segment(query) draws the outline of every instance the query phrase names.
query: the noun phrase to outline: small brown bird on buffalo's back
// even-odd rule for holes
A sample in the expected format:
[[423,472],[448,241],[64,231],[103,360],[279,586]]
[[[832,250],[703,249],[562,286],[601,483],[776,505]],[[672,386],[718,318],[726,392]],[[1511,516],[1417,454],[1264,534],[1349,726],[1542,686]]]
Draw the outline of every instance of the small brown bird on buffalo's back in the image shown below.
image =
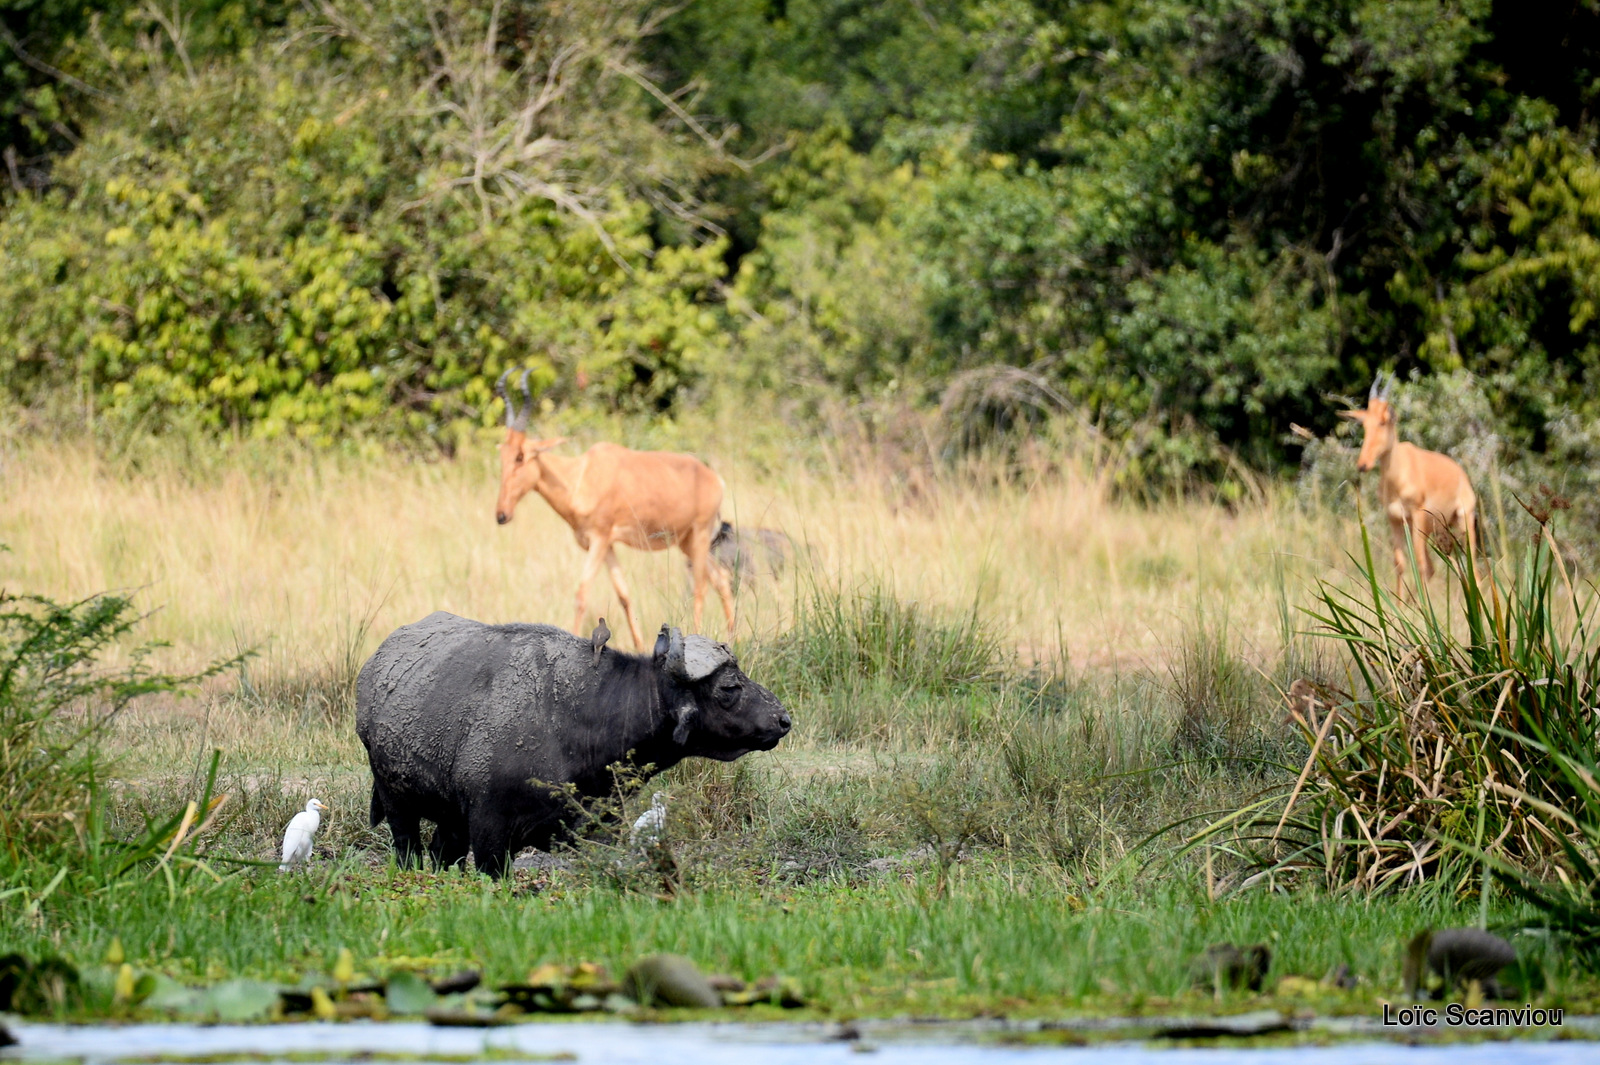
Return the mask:
[[611,637],[611,633],[602,616],[593,632],[591,639],[593,650],[593,667],[598,668],[602,651]]

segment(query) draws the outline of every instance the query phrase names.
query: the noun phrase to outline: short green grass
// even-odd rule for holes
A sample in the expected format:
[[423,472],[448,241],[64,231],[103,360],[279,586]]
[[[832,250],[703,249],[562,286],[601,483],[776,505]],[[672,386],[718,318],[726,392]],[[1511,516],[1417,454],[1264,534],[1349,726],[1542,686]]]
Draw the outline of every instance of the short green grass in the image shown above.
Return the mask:
[[[798,975],[814,1007],[831,1015],[1128,1013],[1246,1008],[1269,997],[1237,992],[1217,1003],[1210,989],[1193,988],[1189,962],[1211,942],[1266,943],[1273,947],[1272,980],[1291,973],[1319,978],[1343,964],[1362,982],[1351,992],[1326,991],[1315,1003],[1327,1011],[1366,1013],[1399,993],[1399,944],[1418,927],[1471,923],[1477,910],[1425,891],[1378,899],[1256,892],[1212,902],[1200,891],[1172,883],[1152,890],[1125,883],[1082,897],[1058,879],[983,860],[962,867],[943,897],[933,898],[931,876],[710,890],[666,900],[596,889],[568,876],[493,884],[473,875],[420,873],[340,866],[286,876],[264,871],[205,885],[196,882],[173,899],[160,876],[56,905],[34,923],[13,923],[0,940],[6,948],[51,949],[92,967],[118,939],[134,968],[201,983],[238,975],[291,982],[307,971],[327,972],[342,949],[351,950],[359,970],[376,976],[399,966],[480,967],[490,983],[516,981],[541,962],[598,961],[619,972],[641,955],[664,950],[689,955],[707,969],[753,978],[772,973]],[[1579,1010],[1595,1005],[1594,983],[1552,959],[1544,998]]]

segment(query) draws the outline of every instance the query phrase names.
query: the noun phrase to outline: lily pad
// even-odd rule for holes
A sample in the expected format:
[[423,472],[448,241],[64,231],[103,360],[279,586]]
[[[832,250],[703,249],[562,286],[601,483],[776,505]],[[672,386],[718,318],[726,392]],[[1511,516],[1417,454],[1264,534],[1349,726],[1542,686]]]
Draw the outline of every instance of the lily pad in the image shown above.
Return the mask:
[[416,974],[408,971],[402,971],[392,974],[388,979],[385,991],[385,998],[390,1011],[397,1014],[412,1014],[421,1013],[435,1006],[437,1001],[436,994],[426,981]]
[[219,1020],[229,1022],[261,1019],[268,1015],[279,999],[279,989],[274,985],[252,980],[236,979],[215,985],[205,995],[206,1003]]
[[704,1008],[715,1008],[722,1005],[722,999],[691,960],[680,955],[662,954],[645,957],[628,970],[622,981],[622,991],[644,1006],[653,1005]]
[[197,1016],[206,1013],[207,991],[188,987],[166,975],[156,974],[149,994],[143,998],[142,1005],[148,1009],[188,1016]]

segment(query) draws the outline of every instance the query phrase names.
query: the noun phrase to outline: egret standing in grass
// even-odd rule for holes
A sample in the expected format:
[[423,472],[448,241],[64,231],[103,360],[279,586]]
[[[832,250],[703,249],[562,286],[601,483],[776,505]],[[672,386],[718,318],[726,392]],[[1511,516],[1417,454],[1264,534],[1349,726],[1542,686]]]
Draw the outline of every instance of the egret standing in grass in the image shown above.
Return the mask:
[[279,871],[288,871],[293,865],[309,860],[312,853],[313,838],[321,823],[321,811],[328,809],[320,800],[313,798],[308,801],[304,810],[293,817],[286,828],[282,846],[282,863]]
[[647,852],[660,844],[664,836],[666,821],[665,797],[663,792],[655,792],[652,797],[652,805],[635,820],[630,833],[630,844],[634,847]]

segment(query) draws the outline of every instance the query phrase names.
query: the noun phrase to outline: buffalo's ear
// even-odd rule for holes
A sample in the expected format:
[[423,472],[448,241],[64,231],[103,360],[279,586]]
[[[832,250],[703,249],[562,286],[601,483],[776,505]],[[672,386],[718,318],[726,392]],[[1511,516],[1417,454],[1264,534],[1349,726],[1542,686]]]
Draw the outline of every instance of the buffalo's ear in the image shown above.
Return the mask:
[[677,711],[677,723],[673,733],[673,742],[680,746],[685,745],[689,738],[692,720],[698,709],[694,702],[687,702],[679,707]]
[[658,664],[665,658],[668,651],[670,626],[664,623],[653,646],[652,657]]

